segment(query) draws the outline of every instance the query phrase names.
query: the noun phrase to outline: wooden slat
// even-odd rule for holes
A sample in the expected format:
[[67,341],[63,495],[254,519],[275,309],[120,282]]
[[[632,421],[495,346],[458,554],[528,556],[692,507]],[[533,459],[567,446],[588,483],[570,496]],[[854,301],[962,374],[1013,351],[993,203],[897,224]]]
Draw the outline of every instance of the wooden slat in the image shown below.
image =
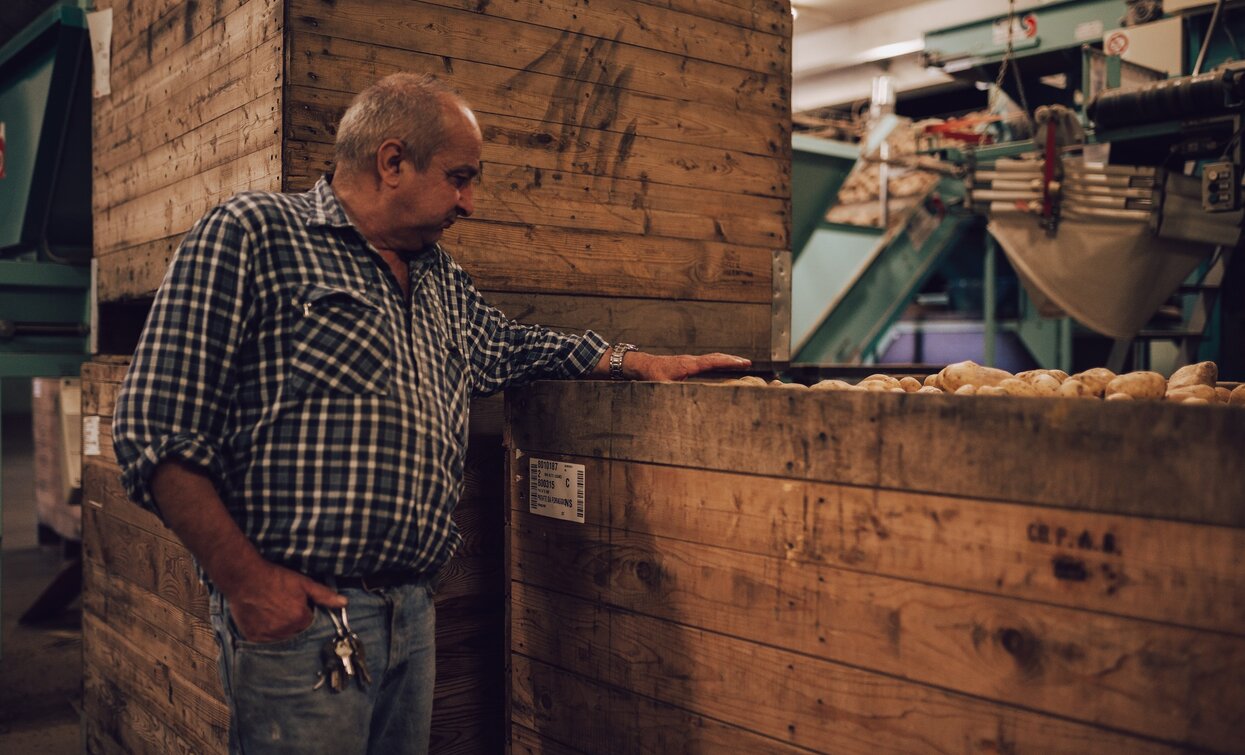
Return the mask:
[[109,678],[108,674],[88,661],[84,666],[84,714],[88,752],[119,752],[128,755],[206,755],[224,750],[189,741],[167,725],[162,715],[148,707],[143,700],[136,699],[130,692]]
[[[769,741],[771,752],[793,752],[797,746],[820,752],[853,753],[974,752],[1176,752],[1172,747],[937,689],[682,625],[588,604],[570,597],[516,584],[513,634],[526,652],[534,654],[533,666],[551,663],[564,671],[543,667],[547,688],[553,691],[585,676],[664,703],[694,719],[732,722],[741,741]],[[567,632],[564,627],[582,628],[575,620],[594,608],[600,612],[597,633]],[[654,725],[642,715],[631,722],[640,732]],[[633,731],[632,726],[621,725],[611,708],[610,723],[617,730]],[[753,753],[753,746],[734,748],[724,739],[718,748]],[[684,722],[674,731],[699,732],[697,726]],[[515,655],[517,669],[525,656]],[[564,701],[554,697],[550,709]]]
[[[661,31],[644,35],[654,47],[639,47],[626,41],[639,38],[622,27],[596,37],[589,30],[604,21],[595,10],[583,20],[546,11],[556,27],[529,24],[491,15],[491,7],[479,12],[408,0],[338,0],[328,3],[303,0],[292,3],[291,13],[293,34],[325,34],[340,39],[422,52],[447,59],[506,68],[516,80],[532,74],[557,76],[587,84],[623,89],[639,94],[699,103],[707,110],[784,118],[780,104],[785,98],[786,71],[782,68],[787,44],[770,35],[740,33],[757,44],[740,45],[733,55],[701,60],[681,49],[661,47]],[[631,2],[633,22],[645,10]],[[480,44],[480,40],[504,40],[504,44]],[[606,13],[610,4],[623,5],[619,0],[606,0]],[[712,54],[707,45],[702,54]]]
[[[585,127],[615,132],[620,153],[631,135],[773,158],[789,155],[789,117],[781,112],[749,113],[734,109],[706,107],[695,101],[662,98],[652,94],[630,91],[609,80],[573,78],[577,65],[567,72],[568,77],[536,72],[529,73],[432,52],[442,46],[436,43],[410,50],[405,46],[414,44],[403,29],[394,32],[403,37],[393,42],[397,47],[371,45],[323,35],[327,29],[296,27],[290,39],[291,51],[287,81],[294,85],[354,94],[381,77],[401,70],[441,75],[480,113],[494,113],[573,128]],[[771,101],[786,104],[786,97],[774,94]]]
[[[1232,409],[1202,410],[1161,402],[1107,403],[1001,398],[996,401],[964,401],[959,397],[877,393],[815,392],[695,383],[575,383],[538,384],[513,394],[509,407],[514,445],[524,449],[593,455],[644,462],[1061,507],[1099,513],[1158,517],[1180,521],[1238,527],[1245,526],[1245,475],[1235,450],[1245,446],[1245,424]],[[748,438],[764,438],[766,453],[757,453]],[[560,410],[566,406],[583,407],[583,414]]]
[[[445,242],[481,289],[549,293],[636,296],[690,300],[765,303],[772,301],[772,252],[763,249],[672,239],[641,239],[621,234],[607,234],[473,221],[460,221],[445,233]],[[496,254],[498,248],[507,250],[505,255]]]
[[163,279],[173,255],[185,234],[171,236],[146,242],[97,257],[97,292],[101,303],[135,300],[153,297]]
[[[493,172],[515,168],[539,169],[541,186],[550,187],[558,181],[590,181],[589,186],[605,186],[612,192],[630,192],[641,197],[643,207],[650,210],[649,230],[666,229],[674,220],[654,211],[654,207],[672,215],[679,212],[719,220],[714,238],[735,243],[785,247],[789,211],[790,155],[752,156],[736,151],[723,151],[720,145],[699,146],[683,143],[674,146],[668,141],[640,136],[628,137],[623,150],[623,135],[589,126],[567,126],[534,118],[523,118],[489,112],[478,112],[484,142],[482,154],[486,179]],[[305,171],[310,180],[289,188],[306,189],[330,165],[335,129],[353,94],[299,86],[289,88],[286,122],[287,150],[298,149],[298,162],[311,164]],[[530,183],[537,183],[534,171]]]
[[783,73],[783,55],[790,44],[790,37],[770,30],[753,30],[718,19],[704,5],[692,12],[677,11],[655,6],[643,6],[631,0],[581,0],[559,0],[555,2],[524,0],[508,3],[491,3],[484,7],[472,0],[425,0],[429,4],[561,30],[564,24],[576,25],[585,35],[614,40],[621,43],[760,72]]
[[97,176],[232,110],[271,91],[280,84],[280,3],[275,0],[249,0],[159,65],[144,63],[139,70],[123,77],[113,68],[114,92],[96,101],[93,109],[95,170]]
[[198,579],[190,554],[179,544],[160,538],[133,525],[109,515],[109,510],[89,504],[83,506],[84,552],[86,558],[102,566],[112,578],[128,580],[139,589],[154,594],[203,622],[208,618],[208,594]]
[[209,209],[236,193],[249,190],[275,190],[279,184],[280,150],[274,145],[190,177],[173,185],[97,213],[95,245],[100,254],[185,232]]
[[[854,570],[1228,633],[1245,635],[1245,530],[977,500],[625,462],[611,462],[605,479],[588,478],[587,485],[609,485],[612,528],[630,533],[656,535],[795,561],[827,564]],[[526,454],[518,454],[516,506],[526,506]],[[574,463],[587,463],[586,457],[558,457]]]
[[94,614],[87,612],[83,614],[84,656],[86,664],[93,666],[124,690],[128,698],[139,700],[156,712],[163,723],[200,752],[222,752],[227,748],[228,708],[221,700],[214,698],[183,677],[179,669],[172,668],[149,656],[147,652]]
[[[641,752],[737,752],[761,755],[793,755],[807,751],[743,729],[577,676],[517,654],[513,659],[512,686],[513,705],[524,721],[513,728],[522,730],[519,742],[512,742],[513,752],[580,752],[616,755]],[[599,715],[601,720],[585,720]]]
[[[277,143],[280,123],[280,92],[274,89],[246,104],[150,150],[133,160],[98,178],[102,196],[98,197],[99,207],[113,207],[159,190],[238,159],[259,149],[271,147]],[[273,60],[273,68],[279,65],[279,60]]]
[[1245,638],[1187,629],[939,587],[651,536],[610,531],[607,537],[585,538],[586,528],[517,511],[512,513],[512,576],[522,582],[546,586],[636,612],[865,669],[1141,735],[1208,748],[1229,748],[1245,734],[1245,712],[1225,702],[1245,696]]
[[533,731],[517,724],[511,724],[510,729],[509,751],[515,755],[576,755],[582,751],[565,746],[545,738]]
[[223,699],[217,664],[218,648],[211,626],[124,579],[111,579],[100,563],[90,560],[84,564],[83,607],[143,650],[144,654],[179,674],[214,698]]
[[115,400],[119,384],[128,368],[128,364],[111,364],[93,361],[84,363],[81,370],[82,386],[81,412],[82,416],[99,416],[111,419],[115,406]]
[[639,0],[639,4],[675,10],[697,15],[702,15],[747,28],[769,33],[790,39],[792,32],[793,22],[790,3],[782,0]]
[[201,45],[202,37],[235,11],[258,0],[224,0],[208,3],[162,0],[132,0],[128,2],[101,3],[99,7],[112,6],[117,22],[113,30],[110,74],[114,85],[114,96],[129,97],[137,92],[118,85],[124,82],[132,82],[144,71],[163,66],[176,70],[175,56],[187,47]]
[[643,299],[628,297],[600,297],[484,291],[485,298],[508,316],[523,322],[539,324],[561,331],[582,333],[590,328],[610,341],[620,341],[637,344],[646,352],[668,354],[720,352],[732,353],[757,361],[769,361],[769,330],[771,319],[770,305]]

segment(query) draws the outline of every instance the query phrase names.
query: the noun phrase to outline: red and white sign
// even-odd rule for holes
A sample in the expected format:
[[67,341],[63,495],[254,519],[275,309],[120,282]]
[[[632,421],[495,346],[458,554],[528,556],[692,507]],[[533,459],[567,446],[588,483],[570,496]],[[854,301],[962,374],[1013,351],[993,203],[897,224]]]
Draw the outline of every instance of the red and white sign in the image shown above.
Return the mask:
[[1105,37],[1104,42],[1104,50],[1107,55],[1117,56],[1121,55],[1128,50],[1130,41],[1127,32],[1117,30],[1112,32]]
[[[1019,39],[1031,39],[1037,36],[1038,23],[1036,15],[1032,13],[1028,13],[1021,16],[1013,16],[1010,33],[1010,39],[1014,42]],[[992,26],[992,40],[995,45],[1005,45],[1009,40],[1008,17],[995,20]]]

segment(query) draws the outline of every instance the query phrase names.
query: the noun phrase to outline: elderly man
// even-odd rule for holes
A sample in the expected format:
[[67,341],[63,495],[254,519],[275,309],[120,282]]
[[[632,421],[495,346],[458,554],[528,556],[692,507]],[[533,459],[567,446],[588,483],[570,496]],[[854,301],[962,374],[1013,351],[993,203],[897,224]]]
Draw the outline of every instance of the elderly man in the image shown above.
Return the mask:
[[480,169],[481,133],[473,113],[461,99],[432,77],[397,73],[360,94],[342,118],[336,145],[336,172],[304,194],[243,193],[210,211],[184,239],[161,287],[118,400],[113,427],[126,490],[136,502],[158,513],[191,550],[210,590],[212,619],[221,650],[221,675],[232,713],[231,750],[244,752],[355,753],[425,752],[434,676],[432,581],[460,541],[451,515],[460,493],[467,432],[468,399],[536,379],[590,376],[675,381],[708,369],[746,367],[748,361],[725,355],[655,357],[589,333],[581,337],[513,323],[484,302],[463,271],[437,243],[450,224],[473,211],[473,186]]

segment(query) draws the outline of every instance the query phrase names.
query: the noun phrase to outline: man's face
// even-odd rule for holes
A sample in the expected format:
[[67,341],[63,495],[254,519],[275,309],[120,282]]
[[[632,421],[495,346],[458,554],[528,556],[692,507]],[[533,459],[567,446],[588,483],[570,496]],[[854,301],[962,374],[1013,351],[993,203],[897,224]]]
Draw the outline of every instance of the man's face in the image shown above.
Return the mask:
[[402,215],[401,224],[408,243],[419,249],[436,243],[459,216],[470,216],[474,210],[473,194],[475,179],[480,172],[481,135],[474,116],[470,111],[457,107],[447,116],[450,139],[432,158],[425,171],[418,171],[412,162],[404,160],[401,166],[401,201],[398,211]]

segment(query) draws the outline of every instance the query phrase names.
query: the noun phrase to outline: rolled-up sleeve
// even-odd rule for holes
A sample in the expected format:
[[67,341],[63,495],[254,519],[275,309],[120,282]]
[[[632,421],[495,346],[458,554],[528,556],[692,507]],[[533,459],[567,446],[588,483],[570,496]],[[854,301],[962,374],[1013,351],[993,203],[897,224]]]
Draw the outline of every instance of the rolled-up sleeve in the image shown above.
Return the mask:
[[515,322],[487,303],[461,268],[455,268],[456,282],[461,287],[465,304],[466,328],[472,377],[473,393],[478,396],[486,396],[507,388],[540,379],[564,379],[581,377],[593,368],[608,349],[606,341],[594,332],[588,331],[583,335],[561,333],[538,325],[526,325]]
[[131,364],[119,391],[113,422],[114,446],[127,493],[137,504],[159,514],[149,483],[157,466],[165,460],[178,460],[206,471],[220,491],[226,474],[221,454],[229,410],[233,395],[235,360],[247,310],[247,252],[253,245],[247,228],[233,209],[223,206],[211,211],[193,227],[178,249],[157,294]]

